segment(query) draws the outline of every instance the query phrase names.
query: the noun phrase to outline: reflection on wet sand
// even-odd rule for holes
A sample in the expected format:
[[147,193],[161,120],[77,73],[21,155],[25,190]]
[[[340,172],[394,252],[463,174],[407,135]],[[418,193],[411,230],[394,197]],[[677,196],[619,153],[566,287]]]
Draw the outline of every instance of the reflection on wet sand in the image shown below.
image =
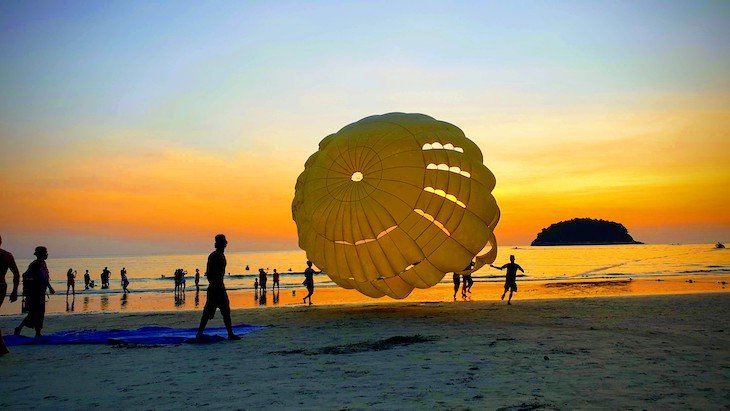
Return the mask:
[[[629,295],[635,296],[642,295],[727,292],[730,288],[725,286],[730,280],[730,274],[700,276],[669,276],[631,280],[621,279],[611,279],[549,282],[535,281],[518,281],[519,290],[513,299],[513,304],[522,300],[552,298],[574,298]],[[100,311],[117,311],[121,310],[139,312],[153,312],[178,309],[185,310],[198,310],[199,296],[196,292],[196,304],[186,305],[184,293],[173,294],[174,298],[170,300],[170,292],[156,293],[136,293],[134,301],[120,299],[120,305],[109,306],[109,295],[92,294],[83,296],[82,307],[78,310],[83,312]],[[272,292],[272,300],[268,300],[267,296],[253,290],[229,290],[231,309],[263,307],[270,305],[293,306],[301,306],[300,290],[286,290],[281,295],[277,290]],[[312,300],[316,304],[386,304],[397,301],[388,298],[372,299],[364,296],[355,291],[332,287],[318,287]],[[404,301],[419,302],[452,301],[453,289],[452,284],[440,284],[428,289],[417,289]],[[503,291],[503,283],[477,281],[474,286],[471,296],[472,301],[492,301],[496,304],[504,303],[498,300]],[[66,299],[52,296],[46,304],[46,313],[63,313],[67,311]],[[3,305],[0,315],[19,315],[22,305],[18,304]],[[75,309],[73,299],[69,296],[68,313]]]
[[194,298],[195,307],[198,308],[200,299],[199,296],[199,286],[196,286],[195,299]]
[[70,304],[69,303],[69,298],[67,294],[66,299],[66,312],[73,312],[75,309],[75,294],[72,298]]
[[127,300],[127,293],[123,293],[121,296],[120,301],[120,310],[125,310],[128,301]]
[[175,307],[180,307],[184,305],[185,303],[185,293],[184,291],[174,292],[174,303]]

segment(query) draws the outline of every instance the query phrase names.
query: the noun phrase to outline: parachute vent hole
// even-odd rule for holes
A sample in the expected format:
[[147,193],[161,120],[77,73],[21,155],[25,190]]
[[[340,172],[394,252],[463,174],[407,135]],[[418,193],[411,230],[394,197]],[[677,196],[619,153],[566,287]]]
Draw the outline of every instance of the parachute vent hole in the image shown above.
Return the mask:
[[351,177],[351,180],[355,182],[359,182],[363,180],[364,177],[362,173],[358,171],[356,172],[354,172]]

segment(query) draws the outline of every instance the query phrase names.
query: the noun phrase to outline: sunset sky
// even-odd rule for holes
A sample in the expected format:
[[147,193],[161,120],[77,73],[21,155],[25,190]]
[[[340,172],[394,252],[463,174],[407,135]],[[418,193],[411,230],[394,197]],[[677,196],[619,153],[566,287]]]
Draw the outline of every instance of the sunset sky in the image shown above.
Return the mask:
[[545,225],[575,217],[604,218],[624,223],[636,240],[653,243],[730,241],[730,1],[524,2],[332,1],[312,2],[155,2],[119,1],[2,1],[0,5],[0,226],[3,247],[27,259],[36,245],[47,245],[54,256],[204,252],[211,248],[213,234],[227,233],[231,251],[296,249],[297,240],[290,209],[296,178],[322,138],[363,117],[395,111],[424,113],[459,126],[483,151],[485,164],[498,178],[494,194],[503,213],[496,232],[500,245],[528,244]]

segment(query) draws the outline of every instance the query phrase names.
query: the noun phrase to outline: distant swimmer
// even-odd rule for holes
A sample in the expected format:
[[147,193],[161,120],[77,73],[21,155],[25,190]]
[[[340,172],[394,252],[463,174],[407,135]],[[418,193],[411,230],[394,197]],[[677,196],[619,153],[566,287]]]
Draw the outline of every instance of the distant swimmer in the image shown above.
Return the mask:
[[72,292],[72,295],[75,296],[75,285],[76,271],[71,268],[69,268],[67,272],[67,287],[66,296],[70,295],[69,294],[69,290],[73,291]]
[[121,282],[121,284],[123,289],[123,293],[125,294],[129,292],[128,287],[130,283],[127,277],[127,272],[125,267],[123,267],[120,272]]
[[250,270],[250,266],[248,265],[245,266],[245,271],[249,271]]
[[275,287],[278,289],[280,289],[279,280],[279,274],[277,271],[277,269],[274,269],[273,272],[273,276],[272,291]]
[[461,277],[459,274],[455,273],[453,273],[453,277],[454,291],[453,298],[455,302],[456,300],[456,295],[459,289],[461,281]]
[[307,304],[306,303],[309,298],[309,305],[312,305],[311,297],[314,291],[314,282],[313,277],[315,272],[312,268],[312,262],[307,260],[307,267],[304,272],[305,279],[303,283],[307,289],[308,293],[303,299],[303,303]]
[[[8,270],[12,271],[13,277],[13,289],[9,297],[9,302],[14,302],[17,300],[18,288],[20,281],[20,274],[13,256],[10,252],[0,249],[0,307],[2,306],[7,292],[7,283],[5,278]],[[1,330],[0,331],[0,356],[9,353],[3,341]],[[0,237],[0,245],[2,245],[2,237]]]
[[240,337],[234,334],[232,329],[230,311],[230,302],[224,284],[224,276],[227,263],[224,251],[227,245],[226,237],[222,234],[215,235],[215,250],[209,255],[206,270],[206,274],[209,284],[207,291],[207,300],[203,312],[196,338],[203,339],[203,332],[207,324],[208,320],[213,318],[217,308],[221,312],[228,335],[228,340],[240,340]]
[[35,337],[41,337],[45,313],[46,293],[46,289],[52,294],[56,294],[50,282],[49,271],[46,264],[48,253],[46,247],[38,246],[35,249],[34,255],[38,258],[29,265],[27,270],[23,275],[23,293],[26,300],[27,316],[14,331],[14,335],[20,335],[23,327],[35,328]]
[[502,301],[503,300],[508,290],[510,291],[508,302],[511,306],[511,301],[513,294],[513,292],[517,292],[516,278],[517,274],[517,269],[524,273],[524,271],[522,267],[515,263],[515,259],[514,255],[510,255],[510,262],[500,267],[495,266],[490,264],[491,267],[500,270],[507,269],[506,278],[504,288],[504,292],[501,297]]

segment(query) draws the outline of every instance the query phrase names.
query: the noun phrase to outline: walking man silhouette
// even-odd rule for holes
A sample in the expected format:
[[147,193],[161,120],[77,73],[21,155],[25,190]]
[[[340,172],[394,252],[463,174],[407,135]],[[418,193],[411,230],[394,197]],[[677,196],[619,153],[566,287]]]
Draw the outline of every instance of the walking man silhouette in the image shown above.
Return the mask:
[[206,270],[206,274],[209,284],[207,291],[207,297],[196,338],[203,339],[203,332],[207,324],[208,320],[214,317],[216,309],[220,309],[228,335],[228,340],[240,340],[241,338],[233,333],[231,322],[230,309],[230,302],[224,284],[225,271],[227,263],[224,251],[228,243],[224,234],[219,234],[215,236],[215,250],[209,255]]

